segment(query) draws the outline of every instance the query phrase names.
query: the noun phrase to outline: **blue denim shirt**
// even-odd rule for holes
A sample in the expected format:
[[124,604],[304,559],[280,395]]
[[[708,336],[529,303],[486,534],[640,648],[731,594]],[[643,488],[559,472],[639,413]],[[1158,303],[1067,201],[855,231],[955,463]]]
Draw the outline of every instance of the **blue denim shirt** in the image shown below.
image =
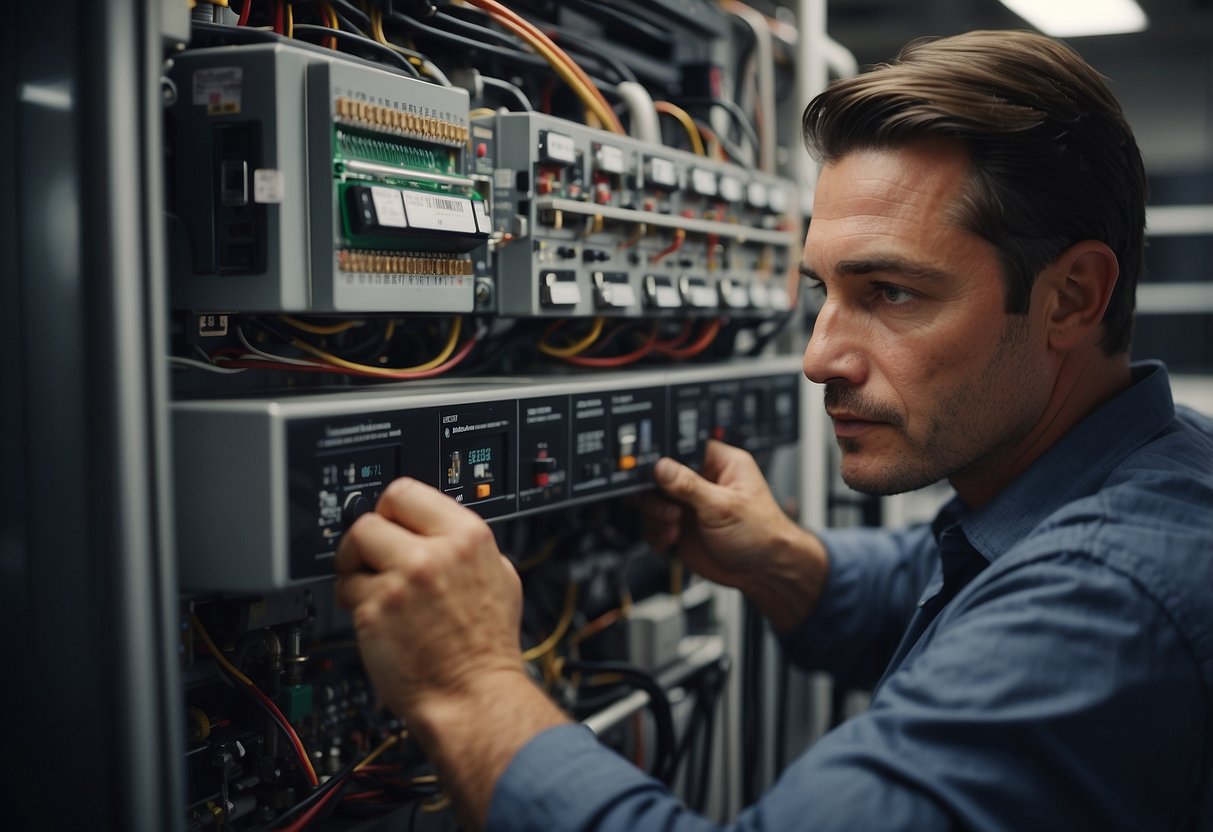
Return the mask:
[[[750,830],[840,830],[1047,829],[1136,830],[1205,829],[1213,825],[1213,726],[1213,421],[1173,405],[1166,370],[1154,363],[1134,367],[1134,385],[1083,421],[990,503],[975,512],[953,499],[931,525],[902,531],[854,530],[823,532],[832,566],[823,597],[811,617],[784,640],[796,661],[875,688],[870,708],[830,732],[790,766],[768,793],[738,816],[731,828]],[[686,809],[661,786],[574,725],[541,732],[515,756],[494,791],[488,822],[491,830],[704,830],[720,827]]]

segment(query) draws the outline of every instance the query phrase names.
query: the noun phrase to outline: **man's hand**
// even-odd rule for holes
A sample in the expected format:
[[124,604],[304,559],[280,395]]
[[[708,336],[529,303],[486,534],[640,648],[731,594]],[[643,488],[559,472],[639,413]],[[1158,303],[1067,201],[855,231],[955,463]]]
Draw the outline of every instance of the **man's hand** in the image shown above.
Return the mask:
[[373,512],[360,517],[344,535],[336,557],[338,602],[351,610],[364,665],[382,701],[405,719],[455,798],[465,825],[475,829],[484,823],[495,782],[516,752],[538,732],[568,720],[526,676],[519,647],[521,584],[515,569],[500,553],[489,527],[474,513],[433,488],[412,480],[399,478],[388,486]]
[[677,555],[694,571],[712,581],[739,588],[760,606],[777,630],[786,631],[805,618],[815,605],[827,572],[827,556],[820,542],[790,519],[778,505],[752,455],[741,449],[710,440],[705,449],[703,476],[667,457],[658,462],[653,472],[656,483],[670,499],[659,497],[645,503],[646,537],[655,550],[663,551],[673,546]]
[[521,586],[516,571],[500,553],[489,527],[475,514],[439,492],[414,480],[398,479],[387,487],[373,512],[360,517],[345,534],[336,556],[337,599],[351,610],[364,664],[380,696],[393,710],[408,716],[429,697],[456,697],[470,691],[482,675],[503,672],[523,673],[519,644]]

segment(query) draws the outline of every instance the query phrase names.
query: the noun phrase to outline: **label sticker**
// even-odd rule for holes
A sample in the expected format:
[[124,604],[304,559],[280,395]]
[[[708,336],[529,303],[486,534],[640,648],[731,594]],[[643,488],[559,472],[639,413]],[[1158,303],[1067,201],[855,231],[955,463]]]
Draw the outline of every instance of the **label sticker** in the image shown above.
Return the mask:
[[513,187],[515,174],[514,169],[504,168],[497,168],[494,172],[494,184],[497,189],[508,189]]
[[726,200],[732,202],[737,202],[741,200],[743,195],[742,183],[738,179],[731,177],[721,177],[719,185],[720,195]]
[[608,145],[599,145],[596,149],[595,154],[597,166],[602,171],[613,174],[624,174],[624,157],[620,148]]
[[649,178],[653,183],[671,188],[676,187],[678,183],[677,172],[674,163],[666,159],[653,157],[649,161]]
[[710,171],[702,169],[693,169],[691,179],[692,188],[696,193],[707,196],[715,196],[717,192],[717,182],[715,174]]
[[379,186],[371,187],[372,199],[379,224],[388,227],[407,228],[408,224],[400,191],[395,189]]
[[465,233],[475,233],[477,229],[472,207],[471,200],[413,191],[402,192],[408,222],[414,227],[435,230]]
[[253,199],[254,203],[271,204],[277,204],[283,202],[284,185],[282,173],[276,169],[255,169],[253,179]]
[[233,114],[241,112],[241,88],[243,71],[241,67],[212,67],[198,70],[193,74],[193,104],[199,106],[206,105],[208,115]]
[[544,156],[548,160],[571,164],[576,161],[575,143],[571,137],[548,130],[541,139],[544,146]]
[[492,229],[492,223],[487,211],[487,206],[485,200],[475,200],[472,202],[474,210],[477,230],[482,233],[491,233]]
[[750,182],[747,189],[747,195],[749,203],[754,207],[763,208],[767,206],[768,200],[768,196],[767,189],[763,183],[757,182]]

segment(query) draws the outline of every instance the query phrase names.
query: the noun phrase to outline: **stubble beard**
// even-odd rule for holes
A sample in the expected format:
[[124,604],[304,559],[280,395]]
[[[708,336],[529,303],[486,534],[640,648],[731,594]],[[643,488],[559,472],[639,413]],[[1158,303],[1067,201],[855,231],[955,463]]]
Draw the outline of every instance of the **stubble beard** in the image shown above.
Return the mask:
[[949,478],[980,460],[1018,442],[1030,429],[1014,417],[992,433],[975,426],[989,424],[998,425],[1004,406],[992,386],[1016,376],[1022,369],[1016,361],[1018,350],[1026,341],[1028,330],[1024,316],[1011,315],[1008,319],[993,355],[981,371],[937,400],[925,438],[916,441],[906,433],[902,416],[878,405],[866,403],[854,388],[826,384],[826,406],[843,409],[886,424],[885,430],[894,430],[902,436],[906,449],[900,456],[890,459],[877,471],[864,475],[846,471],[846,457],[863,454],[863,437],[840,437],[837,441],[843,455],[841,478],[853,490],[869,496],[888,496],[917,490]]

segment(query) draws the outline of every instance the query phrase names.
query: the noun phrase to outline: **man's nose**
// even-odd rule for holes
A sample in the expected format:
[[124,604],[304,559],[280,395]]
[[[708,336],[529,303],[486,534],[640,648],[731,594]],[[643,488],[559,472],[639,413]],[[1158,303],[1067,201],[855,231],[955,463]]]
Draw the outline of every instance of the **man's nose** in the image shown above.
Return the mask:
[[816,318],[811,336],[804,352],[803,363],[804,374],[811,381],[822,384],[841,381],[857,387],[864,381],[866,363],[862,351],[856,341],[858,334],[850,322],[845,308],[827,300]]

